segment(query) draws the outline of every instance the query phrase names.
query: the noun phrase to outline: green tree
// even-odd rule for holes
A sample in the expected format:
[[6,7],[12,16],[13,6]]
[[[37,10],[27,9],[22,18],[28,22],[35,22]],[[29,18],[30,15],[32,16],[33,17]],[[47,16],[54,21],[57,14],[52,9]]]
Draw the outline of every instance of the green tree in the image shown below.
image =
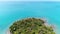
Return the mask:
[[43,23],[46,23],[42,20],[37,18],[26,18],[28,19],[24,19],[14,22],[13,25],[10,26],[10,32],[13,34],[55,34],[55,33],[52,27],[51,26],[47,26]]

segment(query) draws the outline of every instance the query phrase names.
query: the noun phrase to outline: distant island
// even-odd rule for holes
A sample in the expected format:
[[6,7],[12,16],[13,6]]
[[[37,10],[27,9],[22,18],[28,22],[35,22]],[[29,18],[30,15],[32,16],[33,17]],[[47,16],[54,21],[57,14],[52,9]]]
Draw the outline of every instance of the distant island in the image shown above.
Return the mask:
[[46,26],[45,22],[43,22],[45,21],[39,18],[27,18],[25,19],[19,20],[15,22],[11,25],[9,29],[10,29],[11,34],[55,34],[54,29],[53,30],[52,26],[47,26],[49,25]]

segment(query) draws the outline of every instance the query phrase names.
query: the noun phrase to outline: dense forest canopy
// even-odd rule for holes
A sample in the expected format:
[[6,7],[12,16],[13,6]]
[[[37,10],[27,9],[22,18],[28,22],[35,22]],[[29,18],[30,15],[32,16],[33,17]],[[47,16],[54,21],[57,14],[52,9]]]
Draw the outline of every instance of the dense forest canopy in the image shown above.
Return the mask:
[[51,26],[47,26],[43,23],[45,23],[42,19],[36,18],[28,18],[24,19],[14,22],[13,25],[10,26],[10,32],[13,34],[55,34],[55,33],[52,27]]

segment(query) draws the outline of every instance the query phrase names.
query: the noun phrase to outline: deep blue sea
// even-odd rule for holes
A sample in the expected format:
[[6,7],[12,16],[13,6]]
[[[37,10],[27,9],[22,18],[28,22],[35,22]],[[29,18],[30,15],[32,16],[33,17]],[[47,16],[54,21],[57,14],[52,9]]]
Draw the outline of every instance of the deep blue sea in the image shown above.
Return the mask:
[[13,22],[19,19],[27,18],[28,17],[33,17],[46,18],[47,19],[49,24],[51,24],[55,25],[55,30],[56,34],[60,34],[60,2],[32,2],[34,1],[30,2],[23,2],[19,1],[21,2],[15,1],[16,2],[12,1],[14,2],[8,2],[4,1],[6,2],[0,2],[0,34],[5,34],[6,30],[8,29],[11,24],[13,24]]

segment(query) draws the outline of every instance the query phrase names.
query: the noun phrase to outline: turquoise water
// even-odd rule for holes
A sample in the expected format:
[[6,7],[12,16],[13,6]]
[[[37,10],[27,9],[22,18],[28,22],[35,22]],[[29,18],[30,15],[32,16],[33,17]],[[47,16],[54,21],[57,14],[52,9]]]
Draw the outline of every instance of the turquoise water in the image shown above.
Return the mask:
[[6,31],[13,22],[19,19],[25,18],[28,17],[33,17],[46,18],[48,19],[49,24],[51,24],[55,25],[55,30],[56,34],[60,34],[60,2],[0,2],[0,34],[5,34]]

